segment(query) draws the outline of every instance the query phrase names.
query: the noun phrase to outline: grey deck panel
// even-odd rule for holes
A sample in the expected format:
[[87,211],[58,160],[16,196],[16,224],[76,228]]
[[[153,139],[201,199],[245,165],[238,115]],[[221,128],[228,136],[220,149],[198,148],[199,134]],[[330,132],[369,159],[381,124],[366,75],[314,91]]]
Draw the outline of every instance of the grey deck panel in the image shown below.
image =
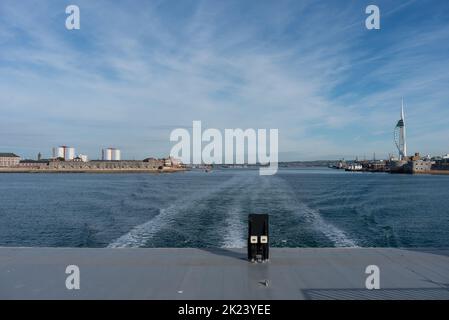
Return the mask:
[[[114,249],[28,248],[7,248],[0,248],[0,299],[231,299],[235,300],[244,299],[260,300],[273,299],[449,299],[449,249],[439,249],[344,248],[271,248],[271,261],[263,264],[252,264],[245,260],[245,249],[198,249],[188,248]],[[81,290],[68,290],[65,286],[65,267],[72,264],[80,267]],[[365,267],[372,264],[380,268],[380,290],[366,290],[365,285]],[[263,283],[268,279],[268,287]]]

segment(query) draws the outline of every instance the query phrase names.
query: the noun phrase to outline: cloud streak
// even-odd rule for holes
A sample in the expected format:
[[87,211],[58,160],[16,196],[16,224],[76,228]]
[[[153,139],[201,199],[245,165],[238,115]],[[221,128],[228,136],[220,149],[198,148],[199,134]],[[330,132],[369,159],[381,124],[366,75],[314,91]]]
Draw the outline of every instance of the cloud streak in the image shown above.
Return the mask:
[[449,116],[447,87],[449,80],[449,42],[448,5],[439,1],[395,3],[379,1],[380,11],[386,13],[378,33],[364,30],[364,8],[370,3],[331,1],[322,4],[311,1],[130,1],[125,4],[106,1],[76,1],[81,10],[81,30],[73,32],[64,29],[66,3],[58,1],[3,1],[0,5],[0,107],[1,147],[31,157],[39,150],[49,155],[51,145],[70,144],[93,158],[98,157],[100,148],[109,145],[119,146],[128,158],[167,155],[170,149],[169,134],[173,126],[190,126],[193,120],[201,120],[205,126],[221,128],[279,128],[281,160],[346,157],[365,154],[385,155],[393,151],[392,132],[398,113],[401,96],[406,97],[411,149],[427,153],[441,153],[449,151],[439,138],[422,141],[421,132],[449,133],[445,119]]

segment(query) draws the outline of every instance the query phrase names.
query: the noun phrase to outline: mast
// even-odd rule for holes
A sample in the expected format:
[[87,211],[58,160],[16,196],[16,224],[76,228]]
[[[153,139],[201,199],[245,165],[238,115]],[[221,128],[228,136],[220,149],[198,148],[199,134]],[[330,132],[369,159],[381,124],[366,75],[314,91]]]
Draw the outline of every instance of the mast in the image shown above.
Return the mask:
[[407,152],[406,133],[406,129],[404,111],[404,100],[402,97],[401,112],[401,119],[403,123],[403,126],[401,132],[402,144],[401,142],[402,148],[402,155],[404,158],[407,157]]

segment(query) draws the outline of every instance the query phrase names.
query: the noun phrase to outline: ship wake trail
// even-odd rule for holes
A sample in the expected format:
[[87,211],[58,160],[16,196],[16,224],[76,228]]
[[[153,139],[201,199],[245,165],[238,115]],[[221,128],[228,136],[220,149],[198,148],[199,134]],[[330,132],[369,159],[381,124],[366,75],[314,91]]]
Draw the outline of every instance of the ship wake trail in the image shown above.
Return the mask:
[[356,242],[349,237],[345,232],[334,225],[324,220],[319,211],[320,210],[313,209],[304,203],[299,201],[286,182],[281,178],[277,177],[273,177],[272,182],[272,186],[273,190],[277,190],[278,196],[284,198],[280,202],[285,209],[299,215],[310,225],[316,230],[320,232],[333,242],[336,247],[357,247]]
[[324,220],[318,210],[313,209],[304,204],[299,204],[300,211],[313,226],[315,228],[320,231],[335,244],[336,247],[357,247],[356,242],[348,237],[345,232],[332,224]]
[[232,193],[232,197],[230,200],[231,205],[227,209],[226,213],[227,217],[225,222],[226,226],[223,231],[224,236],[223,241],[222,248],[242,248],[246,247],[246,214],[249,212],[245,212],[250,201],[248,193],[258,189],[255,181],[256,177],[247,177]]
[[237,207],[230,209],[228,213],[228,217],[226,222],[227,226],[224,232],[224,236],[222,248],[243,248],[246,246],[246,242],[244,238],[244,229],[245,227],[241,217],[242,217],[242,213],[241,208]]
[[186,199],[182,199],[167,207],[159,209],[159,214],[150,220],[142,224],[135,227],[130,231],[112,242],[108,246],[108,248],[117,248],[142,247],[158,232],[163,228],[173,223],[179,214],[188,211],[194,213],[197,206],[200,202],[217,194],[219,194],[224,190],[230,188],[240,181],[234,177],[230,179],[212,189],[193,195]]

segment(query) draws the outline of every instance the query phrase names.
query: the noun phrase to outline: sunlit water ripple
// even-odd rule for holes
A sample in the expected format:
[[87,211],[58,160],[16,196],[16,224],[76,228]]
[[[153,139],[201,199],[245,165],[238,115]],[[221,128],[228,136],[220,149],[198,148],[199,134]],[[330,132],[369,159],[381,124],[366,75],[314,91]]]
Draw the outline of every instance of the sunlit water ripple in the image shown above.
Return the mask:
[[268,213],[270,217],[270,244],[276,247],[447,247],[449,240],[449,176],[425,176],[347,173],[328,169],[282,169],[274,176],[259,176],[257,170],[214,170],[210,173],[199,171],[174,174],[147,175],[141,174],[6,174],[0,175],[0,246],[99,247],[245,247],[247,215],[251,213]]

